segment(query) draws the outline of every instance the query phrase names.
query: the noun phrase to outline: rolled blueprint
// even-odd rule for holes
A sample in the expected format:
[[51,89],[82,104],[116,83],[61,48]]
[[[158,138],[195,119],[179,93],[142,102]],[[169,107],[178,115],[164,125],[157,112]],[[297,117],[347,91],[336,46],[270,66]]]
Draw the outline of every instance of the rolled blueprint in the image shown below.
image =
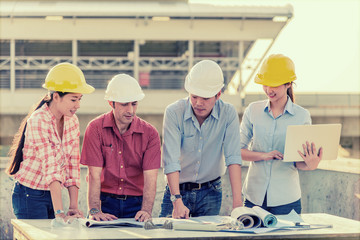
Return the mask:
[[234,209],[231,214],[231,217],[234,218],[243,223],[245,229],[246,228],[256,228],[261,226],[261,224],[265,227],[275,227],[277,223],[277,219],[274,215],[259,207],[256,206],[252,208],[244,207],[239,207]]
[[259,218],[256,216],[242,215],[244,216],[240,216],[238,219],[239,222],[243,223],[245,229],[246,228],[257,227],[261,222]]
[[266,227],[275,227],[277,223],[277,219],[276,216],[261,208],[262,207],[254,206],[252,209],[256,212],[262,221],[263,225]]
[[235,208],[231,213],[231,217],[235,219],[236,219],[243,224],[245,229],[250,228],[255,228],[260,227],[261,223],[261,219],[260,218],[252,208],[242,207],[237,207],[239,208]]

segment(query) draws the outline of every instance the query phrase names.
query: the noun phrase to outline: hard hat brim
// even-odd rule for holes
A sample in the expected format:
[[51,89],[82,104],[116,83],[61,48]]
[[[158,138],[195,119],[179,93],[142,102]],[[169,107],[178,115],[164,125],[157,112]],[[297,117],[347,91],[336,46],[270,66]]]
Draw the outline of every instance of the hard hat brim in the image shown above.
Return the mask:
[[278,80],[261,79],[257,74],[254,80],[255,83],[271,87],[277,87],[287,83],[289,83],[297,79],[295,77],[292,79],[285,81],[280,79]]
[[144,95],[146,94],[142,93],[135,96],[131,97],[118,98],[115,98],[107,96],[104,97],[105,100],[117,102],[122,103],[126,103],[140,101],[146,96]]
[[51,91],[66,92],[71,93],[75,93],[88,94],[94,92],[95,88],[90,85],[87,84],[76,88],[74,89],[70,89],[64,88],[58,89],[55,87],[49,87],[44,83],[42,86],[42,87]]

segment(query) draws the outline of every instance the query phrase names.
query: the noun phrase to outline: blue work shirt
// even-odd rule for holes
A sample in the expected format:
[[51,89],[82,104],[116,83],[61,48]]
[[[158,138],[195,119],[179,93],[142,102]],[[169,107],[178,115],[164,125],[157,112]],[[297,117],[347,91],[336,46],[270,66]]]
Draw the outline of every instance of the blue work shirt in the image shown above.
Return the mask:
[[[269,100],[260,101],[252,103],[247,107],[244,113],[240,128],[241,142],[241,148],[257,152],[269,152],[275,150],[284,153],[287,126],[292,125],[302,125],[311,124],[311,120],[310,113],[305,109],[294,103],[289,98],[282,114],[274,118],[270,108],[270,104]],[[301,192],[298,171],[293,162],[283,162],[280,160],[270,160],[266,161],[251,161],[243,188],[244,197],[251,202],[257,205],[262,205],[266,194],[267,194],[267,206],[273,207],[291,203],[301,198]]]
[[233,105],[224,102],[220,99],[216,101],[211,113],[206,119],[200,127],[199,123],[193,112],[189,98],[185,98],[178,101],[168,106],[165,111],[163,129],[163,153],[162,157],[165,175],[180,170],[180,183],[189,182],[201,183],[213,180],[225,173],[226,166],[233,164],[241,164],[240,138],[239,129],[239,120],[238,115]]

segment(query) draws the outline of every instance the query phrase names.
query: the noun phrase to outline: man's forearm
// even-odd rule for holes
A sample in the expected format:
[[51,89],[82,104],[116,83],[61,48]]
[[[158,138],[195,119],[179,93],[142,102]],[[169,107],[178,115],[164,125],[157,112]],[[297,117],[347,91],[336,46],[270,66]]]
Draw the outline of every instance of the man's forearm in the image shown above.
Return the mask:
[[152,210],[155,199],[156,191],[156,186],[158,169],[152,169],[154,170],[150,170],[144,171],[144,186],[143,195],[142,210],[147,212],[151,215],[152,214]]
[[88,193],[88,208],[90,209],[94,208],[101,209],[100,193],[101,185],[100,175],[99,175],[95,172],[93,172],[89,170],[89,174]]
[[233,208],[237,207],[242,206],[242,189],[241,170],[241,165],[237,164],[231,164],[233,165],[229,165],[228,170],[229,168],[229,176],[232,190],[233,200]]
[[174,172],[167,174],[168,185],[170,189],[171,194],[173,195],[180,194],[179,183],[179,172],[177,171],[175,172]]
[[143,195],[143,199],[142,206],[141,210],[148,212],[151,216],[152,212],[152,210],[155,198],[156,190],[150,189],[146,189],[148,190],[144,190]]

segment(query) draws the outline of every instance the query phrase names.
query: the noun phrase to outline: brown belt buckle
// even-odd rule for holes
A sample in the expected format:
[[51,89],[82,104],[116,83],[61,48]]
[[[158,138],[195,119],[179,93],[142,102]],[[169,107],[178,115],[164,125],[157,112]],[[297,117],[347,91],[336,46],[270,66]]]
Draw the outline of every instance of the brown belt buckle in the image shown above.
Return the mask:
[[201,185],[200,182],[196,188],[193,188],[193,190],[200,190],[201,188],[202,183]]

